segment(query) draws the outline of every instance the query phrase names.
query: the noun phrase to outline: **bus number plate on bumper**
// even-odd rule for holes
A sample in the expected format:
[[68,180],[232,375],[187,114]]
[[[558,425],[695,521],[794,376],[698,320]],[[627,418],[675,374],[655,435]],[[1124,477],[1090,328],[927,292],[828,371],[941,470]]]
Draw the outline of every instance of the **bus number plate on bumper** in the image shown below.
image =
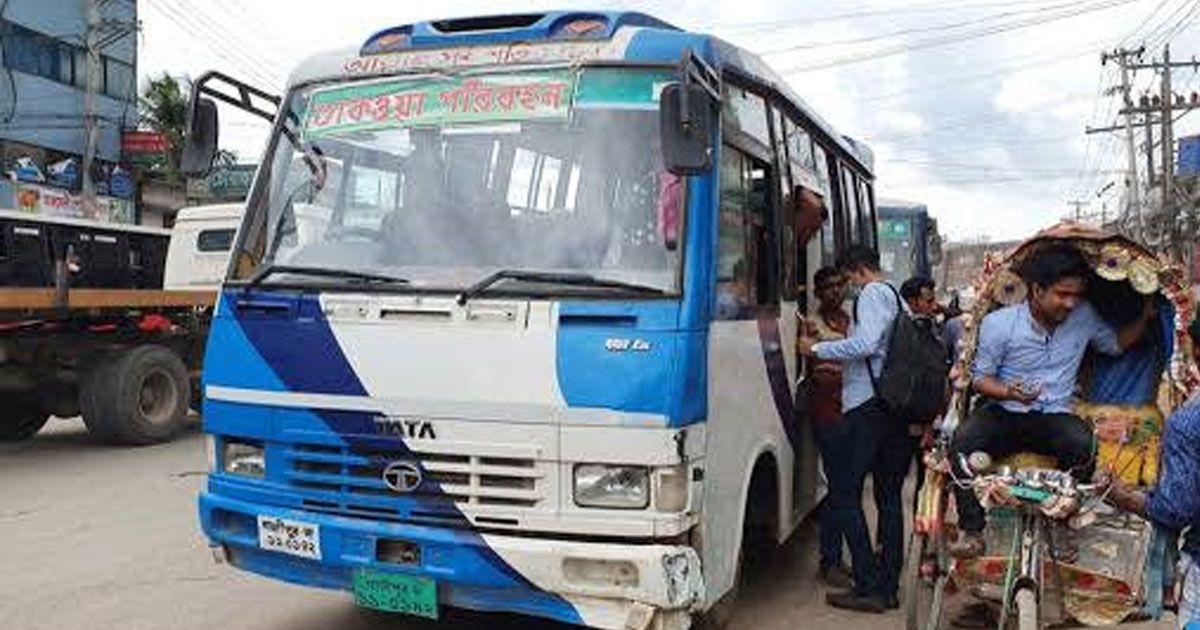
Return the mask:
[[434,580],[428,578],[396,574],[384,573],[368,570],[359,570],[354,573],[353,589],[356,605],[383,611],[409,614],[437,620],[439,615],[436,584]]
[[321,559],[319,526],[315,524],[259,515],[257,519],[258,523],[259,545],[261,549],[280,552],[308,559],[317,560]]

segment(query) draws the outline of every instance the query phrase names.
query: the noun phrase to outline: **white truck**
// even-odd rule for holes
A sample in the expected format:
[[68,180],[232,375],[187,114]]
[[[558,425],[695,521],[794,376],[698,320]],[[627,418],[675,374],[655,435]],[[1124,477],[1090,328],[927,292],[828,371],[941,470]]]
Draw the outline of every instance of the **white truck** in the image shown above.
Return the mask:
[[104,442],[138,445],[168,441],[185,424],[189,408],[199,408],[199,375],[217,285],[223,273],[242,208],[238,204],[184,209],[174,231],[136,226],[122,226],[76,219],[53,219],[0,210],[0,405],[6,410],[0,417],[0,441],[20,441],[34,436],[52,416],[67,418],[81,415],[92,436]]

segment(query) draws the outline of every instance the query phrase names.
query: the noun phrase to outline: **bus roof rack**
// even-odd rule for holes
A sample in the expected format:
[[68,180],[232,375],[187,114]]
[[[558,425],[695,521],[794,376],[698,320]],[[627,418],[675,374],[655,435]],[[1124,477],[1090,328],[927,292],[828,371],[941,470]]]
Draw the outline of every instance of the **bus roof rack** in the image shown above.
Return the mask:
[[361,46],[360,55],[384,54],[411,48],[422,48],[538,41],[543,40],[599,40],[611,38],[620,27],[633,26],[679,31],[678,27],[643,13],[616,11],[549,11],[542,13],[531,13],[453,18],[394,26],[374,33]]
[[513,15],[501,15],[438,20],[429,23],[434,29],[443,33],[458,33],[516,29],[532,27],[544,18],[546,14],[515,14]]

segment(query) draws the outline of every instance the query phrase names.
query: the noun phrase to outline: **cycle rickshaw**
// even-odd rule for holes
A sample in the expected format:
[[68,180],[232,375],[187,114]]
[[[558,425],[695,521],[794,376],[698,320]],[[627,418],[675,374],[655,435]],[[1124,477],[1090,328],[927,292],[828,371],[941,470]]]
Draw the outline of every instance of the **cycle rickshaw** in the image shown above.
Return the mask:
[[[1102,317],[1119,326],[1151,298],[1156,311],[1142,342],[1119,358],[1088,354],[1081,369],[1074,412],[1093,424],[1098,442],[1096,466],[1138,487],[1155,484],[1163,423],[1172,410],[1200,390],[1200,377],[1186,329],[1194,314],[1193,296],[1183,270],[1125,237],[1065,222],[1042,232],[1004,255],[989,257],[975,287],[977,301],[965,316],[964,335],[953,374],[955,394],[935,446],[925,454],[926,479],[919,491],[906,570],[906,626],[911,630],[935,630],[946,626],[950,599],[992,606],[1000,626],[1029,630],[1054,624],[1111,625],[1132,620],[1157,618],[1170,605],[1174,542],[1139,517],[1109,509],[1094,489],[1055,469],[1054,460],[1026,453],[990,465],[989,471],[968,479],[954,473],[949,439],[956,418],[966,418],[977,397],[970,392],[970,368],[976,348],[979,322],[992,310],[1025,300],[1027,288],[1019,272],[1030,255],[1050,242],[1067,242],[1083,253],[1094,271],[1088,297]],[[987,552],[981,557],[964,560],[951,558],[946,545],[956,535],[952,491],[956,484],[969,484],[988,507]]]

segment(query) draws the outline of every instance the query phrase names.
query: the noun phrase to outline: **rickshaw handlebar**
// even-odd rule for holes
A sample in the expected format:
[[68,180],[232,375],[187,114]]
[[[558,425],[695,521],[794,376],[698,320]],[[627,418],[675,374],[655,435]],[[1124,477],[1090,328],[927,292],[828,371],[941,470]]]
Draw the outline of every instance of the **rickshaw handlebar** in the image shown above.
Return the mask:
[[[1102,485],[1091,483],[1078,483],[1069,472],[1055,469],[1033,468],[1012,469],[1006,466],[997,471],[984,474],[980,471],[991,469],[991,458],[985,453],[975,452],[969,457],[958,454],[960,467],[969,474],[967,480],[957,480],[960,485],[976,487],[992,484],[998,484],[1013,488],[1021,488],[1030,492],[1050,494],[1070,498],[1077,498],[1083,495],[1095,495]],[[1017,498],[1031,502],[1041,502],[1018,493]]]

